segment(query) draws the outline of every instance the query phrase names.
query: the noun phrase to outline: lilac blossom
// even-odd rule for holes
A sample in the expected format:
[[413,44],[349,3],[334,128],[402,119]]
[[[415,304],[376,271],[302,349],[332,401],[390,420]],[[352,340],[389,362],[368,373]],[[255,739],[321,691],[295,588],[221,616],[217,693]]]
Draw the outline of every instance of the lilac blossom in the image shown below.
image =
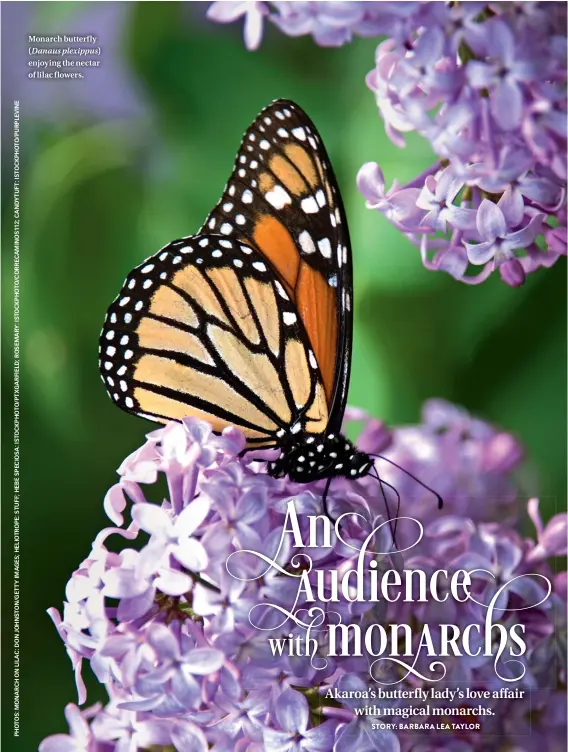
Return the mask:
[[87,752],[92,749],[95,749],[94,742],[94,738],[88,721],[99,713],[101,709],[100,703],[82,712],[76,705],[71,703],[65,707],[65,715],[69,728],[70,734],[56,734],[45,739],[39,746],[39,752]]
[[[535,3],[519,16],[507,12],[507,5],[459,4],[425,3],[412,31],[404,40],[388,39],[377,47],[376,67],[366,79],[374,93],[390,139],[403,148],[405,133],[416,131],[426,138],[443,162],[435,173],[426,177],[416,207],[425,211],[419,231],[409,206],[410,220],[396,225],[420,249],[423,262],[427,269],[442,270],[469,284],[478,284],[498,269],[504,282],[515,287],[523,283],[527,274],[542,266],[550,266],[564,253],[566,174],[566,68],[565,64],[566,22],[559,3]],[[369,205],[393,220],[383,205],[374,206],[375,192],[384,189],[384,179],[374,184],[359,180],[359,186]],[[396,186],[397,195],[404,195],[407,186]],[[370,174],[369,166],[362,167],[363,174]],[[471,274],[472,265],[483,269]]]
[[211,4],[206,16],[211,20],[222,23],[230,23],[240,18],[244,18],[244,38],[247,48],[251,50],[257,49],[261,42],[263,31],[263,24],[264,16],[267,14],[266,3],[262,2],[249,1],[243,2],[228,2],[224,0],[220,0]]
[[448,223],[464,230],[472,227],[475,223],[476,214],[473,210],[457,206],[453,203],[457,196],[464,186],[464,182],[455,176],[450,168],[445,168],[439,175],[437,179],[432,175],[426,177],[424,185],[416,202],[417,207],[427,212],[421,221],[421,225],[446,232]]
[[[462,627],[483,621],[485,604],[502,584],[517,577],[497,603],[498,618],[504,623],[512,618],[505,608],[527,604],[523,614],[527,651],[523,657],[521,686],[533,688],[534,732],[550,740],[560,738],[566,721],[534,689],[564,682],[566,575],[553,573],[550,558],[566,553],[567,515],[560,514],[543,524],[536,499],[528,501],[528,513],[536,529],[536,540],[521,536],[516,525],[525,507],[514,479],[514,470],[522,463],[523,449],[515,437],[440,399],[425,403],[421,424],[389,429],[360,410],[348,409],[346,419],[362,424],[361,445],[374,454],[383,486],[370,476],[354,481],[334,479],[328,500],[330,510],[350,513],[339,537],[334,531],[329,546],[293,548],[288,536],[280,546],[287,501],[294,498],[302,536],[308,536],[309,515],[321,512],[323,482],[301,485],[267,476],[262,459],[239,456],[245,439],[233,428],[216,437],[207,424],[190,418],[149,433],[146,443],[121,464],[118,483],[107,494],[106,509],[114,524],[99,533],[88,556],[70,578],[62,615],[53,608],[49,612],[65,645],[75,672],[81,706],[87,699],[81,671],[88,663],[110,697],[107,706],[65,710],[71,733],[54,735],[42,741],[40,752],[134,752],[148,748],[186,752],[260,752],[267,749],[295,752],[407,751],[416,744],[416,735],[401,729],[377,731],[371,728],[372,716],[358,715],[357,708],[371,701],[327,700],[328,691],[369,686],[369,656],[327,655],[328,637],[319,630],[317,653],[297,656],[272,652],[267,637],[292,638],[307,647],[307,632],[284,615],[296,609],[307,620],[310,607],[320,611],[325,623],[415,623],[413,645],[422,626],[429,624],[434,637],[444,620]],[[388,552],[393,538],[386,520],[385,499],[393,516],[397,501],[394,487],[401,496],[401,515],[421,521],[425,535],[408,553],[383,553],[376,559],[384,570],[400,559],[408,568],[455,570],[463,566],[483,570],[473,579],[475,602],[323,602],[300,599],[292,573],[312,561],[308,579],[315,588],[317,570],[344,572],[356,566],[357,552],[371,529],[385,523],[373,541],[376,550]],[[446,686],[495,687],[496,677],[491,656],[448,658]],[[484,721],[486,733],[498,733],[512,744],[518,716],[529,709],[525,701],[495,705],[496,716]],[[419,742],[427,749],[483,752],[483,735],[441,736],[428,732]],[[170,494],[161,504],[148,501],[145,488],[152,488],[163,476]],[[444,508],[437,511],[435,496],[392,462],[443,494]],[[412,534],[401,519],[394,537],[401,550]],[[375,701],[385,718],[390,703]],[[277,562],[282,571],[266,567],[266,560]],[[547,599],[545,581],[555,585]]]
[[426,269],[443,271],[466,284],[480,284],[497,270],[506,285],[522,286],[527,275],[566,256],[566,146],[567,124],[566,72],[566,4],[558,2],[493,3],[405,2],[270,2],[232,3],[214,2],[207,13],[211,19],[223,22],[245,16],[245,41],[250,50],[259,46],[264,18],[290,36],[310,35],[321,46],[341,46],[357,36],[382,37],[377,46],[375,66],[365,79],[374,96],[389,139],[403,149],[407,133],[417,132],[428,141],[437,158],[432,167],[404,186],[395,181],[387,191],[381,168],[371,161],[361,167],[357,182],[369,208],[384,214],[419,250]]
[[525,227],[516,231],[511,229],[521,224],[523,215],[523,208],[522,203],[511,201],[505,192],[497,204],[485,199],[481,203],[477,212],[476,224],[478,233],[482,242],[475,244],[465,243],[466,248],[470,262],[477,265],[482,265],[493,259],[497,265],[515,259],[514,251],[519,248],[525,248],[531,244],[539,233],[544,215],[539,213],[533,216]]
[[210,20],[223,23],[231,22],[245,17],[244,38],[247,48],[253,50],[258,48],[262,37],[262,19],[267,18],[286,34],[293,37],[307,35],[311,35],[316,43],[322,46],[340,46],[352,40],[354,36],[371,37],[394,32],[400,32],[406,20],[420,4],[416,2],[357,2],[297,1],[291,2],[212,2],[207,14]]
[[279,729],[266,728],[263,737],[266,752],[326,752],[333,747],[336,722],[329,720],[309,729],[309,712],[308,703],[304,695],[292,689],[285,689],[275,702],[275,716]]

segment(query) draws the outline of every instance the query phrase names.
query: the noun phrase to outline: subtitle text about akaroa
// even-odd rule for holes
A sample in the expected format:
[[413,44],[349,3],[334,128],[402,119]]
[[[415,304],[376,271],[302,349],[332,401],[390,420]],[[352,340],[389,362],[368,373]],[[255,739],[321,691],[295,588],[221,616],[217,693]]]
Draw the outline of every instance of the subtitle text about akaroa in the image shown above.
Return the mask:
[[55,80],[84,79],[88,71],[99,67],[101,63],[101,47],[97,45],[99,38],[93,34],[81,35],[56,34],[47,36],[33,35],[28,35],[28,78],[39,80]]

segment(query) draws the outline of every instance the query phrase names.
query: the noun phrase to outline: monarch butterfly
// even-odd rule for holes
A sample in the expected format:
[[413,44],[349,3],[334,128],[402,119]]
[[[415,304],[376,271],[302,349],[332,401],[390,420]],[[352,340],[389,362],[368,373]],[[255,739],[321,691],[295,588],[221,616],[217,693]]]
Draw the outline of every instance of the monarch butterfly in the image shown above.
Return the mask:
[[101,336],[101,374],[109,395],[120,408],[159,423],[192,415],[209,421],[217,432],[233,424],[245,434],[248,448],[280,448],[280,457],[267,465],[269,474],[302,483],[339,476],[357,478],[370,473],[374,461],[340,433],[348,391],[352,342],[352,286],[351,249],[345,212],[329,158],[315,126],[303,110],[292,101],[280,99],[263,109],[244,135],[231,176],[221,198],[198,233],[172,242],[130,272],[118,297],[109,308]]

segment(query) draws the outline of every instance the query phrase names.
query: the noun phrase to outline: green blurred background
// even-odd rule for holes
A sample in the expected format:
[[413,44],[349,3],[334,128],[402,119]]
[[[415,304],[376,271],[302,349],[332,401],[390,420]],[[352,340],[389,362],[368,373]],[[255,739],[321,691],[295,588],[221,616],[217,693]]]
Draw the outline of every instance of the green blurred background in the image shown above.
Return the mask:
[[[4,715],[4,749],[33,750],[45,735],[66,730],[62,708],[76,697],[71,667],[62,644],[44,610],[62,603],[67,577],[88,554],[95,535],[106,522],[101,503],[122,459],[139,445],[152,425],[115,409],[105,392],[97,368],[98,336],[106,308],[117,293],[127,272],[170,240],[194,232],[220,196],[243,131],[262,107],[279,96],[295,99],[317,124],[333,161],[345,202],[353,243],[356,294],[355,333],[350,402],[393,424],[418,421],[421,402],[434,395],[449,399],[517,434],[528,449],[527,493],[540,488],[547,516],[566,505],[566,268],[563,262],[532,275],[522,289],[510,289],[496,277],[475,288],[423,269],[418,252],[377,213],[366,210],[354,180],[364,161],[379,161],[389,184],[395,178],[404,184],[433,160],[425,141],[411,136],[404,151],[389,143],[363,76],[373,67],[376,40],[358,40],[341,49],[320,49],[309,39],[289,39],[270,28],[258,53],[245,50],[240,25],[220,26],[204,20],[207,3],[14,3],[3,4],[4,169],[3,384],[7,500],[3,533],[11,534],[10,482],[12,280],[9,206],[12,99],[21,99],[22,173],[21,329],[22,333],[22,738],[11,740],[11,713]],[[26,34],[58,33],[100,35],[102,66],[88,72],[84,82],[27,81]],[[4,590],[4,638],[11,638],[10,593]],[[11,583],[11,546],[6,545],[3,562],[5,581]],[[91,680],[89,700],[105,697]],[[10,666],[10,645],[5,644],[5,668]],[[10,687],[5,684],[4,701],[10,701]]]

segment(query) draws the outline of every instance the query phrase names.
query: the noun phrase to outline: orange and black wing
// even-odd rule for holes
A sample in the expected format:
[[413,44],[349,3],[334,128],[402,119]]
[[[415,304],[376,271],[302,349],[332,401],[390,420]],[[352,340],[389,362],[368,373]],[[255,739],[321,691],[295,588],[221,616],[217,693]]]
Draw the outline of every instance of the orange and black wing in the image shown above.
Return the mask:
[[192,416],[209,421],[217,433],[232,424],[244,432],[249,447],[277,446],[281,437],[295,426],[311,433],[322,433],[328,425],[328,410],[320,371],[294,302],[259,251],[235,239],[214,235],[202,235],[172,242],[129,274],[122,290],[109,309],[101,335],[100,368],[107,391],[117,405],[127,411],[160,422]]
[[348,391],[352,341],[352,287],[351,250],[346,220],[339,191],[328,156],[316,128],[300,107],[287,100],[277,100],[261,112],[245,134],[238,152],[234,169],[221,199],[199,232],[213,232],[249,245],[269,263],[292,300],[304,327],[321,372],[329,414],[329,430],[339,432]]

